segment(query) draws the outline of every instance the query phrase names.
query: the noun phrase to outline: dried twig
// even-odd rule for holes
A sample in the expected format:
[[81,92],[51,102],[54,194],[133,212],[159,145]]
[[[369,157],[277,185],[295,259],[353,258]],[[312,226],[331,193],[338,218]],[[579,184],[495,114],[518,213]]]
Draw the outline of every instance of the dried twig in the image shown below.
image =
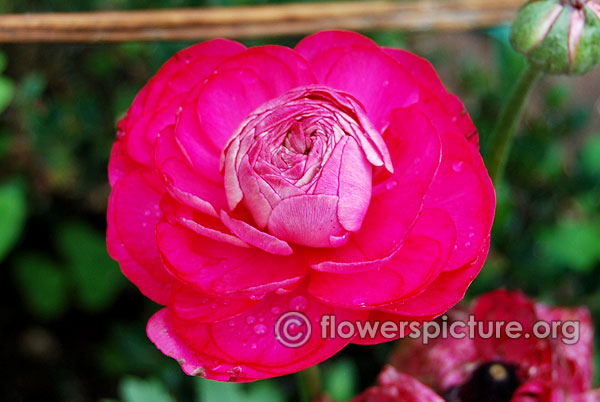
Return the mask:
[[193,40],[218,37],[241,38],[304,34],[324,29],[378,30],[389,29],[408,31],[440,30],[445,31],[458,31],[490,26],[510,21],[523,0],[411,0],[400,2],[374,1],[350,2],[312,3],[260,6],[137,11],[122,11],[75,13],[17,14],[0,16],[0,42],[110,42],[133,41]]

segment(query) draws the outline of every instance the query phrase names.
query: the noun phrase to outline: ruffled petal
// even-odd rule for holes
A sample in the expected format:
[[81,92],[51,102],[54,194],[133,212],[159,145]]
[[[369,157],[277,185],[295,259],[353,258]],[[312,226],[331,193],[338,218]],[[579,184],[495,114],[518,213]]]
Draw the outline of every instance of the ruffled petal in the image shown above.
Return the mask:
[[[321,271],[332,269],[339,272],[339,262],[363,266],[369,261],[376,261],[387,257],[401,246],[406,236],[414,224],[423,205],[424,199],[441,160],[441,145],[439,136],[425,114],[421,113],[418,106],[397,110],[392,115],[392,125],[384,135],[394,166],[394,173],[374,186],[369,208],[359,232],[353,234],[347,245],[338,249],[315,251],[311,256],[311,267]],[[354,266],[353,272],[361,268]]]
[[156,229],[158,245],[167,267],[175,277],[208,293],[219,295],[226,295],[240,292],[256,298],[262,297],[269,292],[290,290],[296,287],[306,273],[308,268],[302,258],[296,254],[284,257],[267,253],[259,249],[238,247],[201,236],[177,224],[161,222]]
[[443,157],[439,170],[429,189],[423,206],[445,209],[454,220],[457,230],[457,240],[456,247],[448,264],[447,270],[456,269],[475,260],[480,253],[481,246],[490,233],[493,221],[495,208],[495,193],[489,176],[477,149],[460,136],[452,133],[446,133],[442,138]]
[[477,146],[479,141],[477,131],[464,106],[457,97],[447,92],[437,73],[429,61],[403,49],[383,48],[384,52],[396,60],[410,72],[417,83],[421,88],[421,101],[436,111],[436,120],[442,120],[452,125],[472,143]]
[[322,31],[306,37],[299,42],[295,48],[295,50],[311,63],[317,58],[328,51],[337,48],[347,48],[353,46],[380,48],[375,42],[364,36],[355,32],[336,30]]
[[476,260],[456,270],[443,272],[421,293],[405,301],[380,308],[382,310],[390,313],[403,315],[409,317],[436,317],[447,311],[457,303],[464,298],[465,293],[468,287],[480,271],[485,261],[489,247],[489,237],[484,241]]
[[107,236],[108,251],[111,257],[118,261],[124,274],[148,297],[161,304],[167,304],[171,286],[172,278],[162,264],[155,240],[154,230],[162,215],[159,205],[164,192],[160,187],[160,181],[155,174],[141,168],[130,173],[116,182],[110,197],[107,218],[108,225]]
[[[131,157],[143,164],[150,166],[152,162],[152,145],[156,136],[162,128],[175,123],[176,114],[159,114],[162,109],[169,106],[174,98],[187,91],[212,73],[217,66],[228,58],[243,51],[245,47],[237,42],[221,39],[217,39],[198,44],[179,52],[166,63],[135,98],[131,107],[128,112],[127,124],[124,131],[127,150]],[[151,122],[154,129],[150,132],[148,129]],[[160,120],[155,118],[160,115]]]
[[356,97],[363,105],[370,119],[378,130],[383,131],[389,126],[391,112],[395,109],[409,106],[417,102],[419,98],[419,89],[410,73],[392,58],[379,49],[359,46],[354,46],[346,48],[335,48],[320,56],[311,63],[317,77],[322,83],[332,87],[349,93]]
[[398,302],[420,292],[437,277],[445,265],[453,248],[456,236],[454,225],[448,214],[441,210],[424,210],[416,224],[401,248],[395,255],[375,269],[362,272],[345,274],[322,272],[312,272],[309,290],[312,295],[321,300],[330,304],[354,308],[360,307],[369,308]]
[[[296,372],[322,361],[336,353],[351,340],[340,337],[329,339],[323,336],[319,323],[323,315],[334,315],[337,320],[360,320],[366,317],[365,313],[334,308],[320,303],[308,295],[305,288],[301,288],[284,295],[269,295],[249,310],[228,319],[213,323],[203,323],[196,319],[182,316],[171,307],[168,316],[171,323],[171,327],[163,320],[158,327],[148,331],[150,338],[164,351],[169,339],[156,335],[166,328],[173,330],[179,340],[196,359],[197,367],[187,369],[197,373],[202,372],[205,377],[213,379],[222,379],[222,375],[228,375],[230,381],[248,381]],[[170,355],[176,358],[184,356],[182,348]],[[285,325],[286,320],[299,320]],[[304,343],[302,338],[304,334],[308,335]],[[305,332],[310,324],[310,333]],[[288,318],[281,318],[286,313]]]

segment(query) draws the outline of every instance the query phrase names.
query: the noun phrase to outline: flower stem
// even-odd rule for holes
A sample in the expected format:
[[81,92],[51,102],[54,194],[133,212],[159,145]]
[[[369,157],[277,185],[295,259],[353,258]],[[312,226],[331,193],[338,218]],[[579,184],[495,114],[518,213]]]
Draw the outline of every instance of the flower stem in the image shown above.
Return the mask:
[[320,367],[317,365],[315,365],[298,373],[298,378],[300,386],[301,401],[306,402],[310,402],[314,401],[321,396],[323,392],[322,387],[322,375]]
[[517,127],[523,113],[524,107],[535,84],[543,72],[530,65],[528,65],[522,74],[508,99],[506,101],[503,106],[498,120],[487,144],[487,165],[490,176],[494,184],[498,184],[498,182],[501,178],[510,151]]

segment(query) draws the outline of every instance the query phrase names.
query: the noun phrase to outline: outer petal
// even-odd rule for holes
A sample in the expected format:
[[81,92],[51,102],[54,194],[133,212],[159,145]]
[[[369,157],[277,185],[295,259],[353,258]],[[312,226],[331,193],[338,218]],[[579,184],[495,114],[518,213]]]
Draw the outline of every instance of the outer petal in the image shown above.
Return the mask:
[[332,87],[349,93],[356,97],[363,105],[370,119],[378,130],[383,131],[388,127],[391,111],[397,108],[410,106],[419,100],[419,90],[410,73],[392,58],[379,49],[359,46],[353,46],[348,48],[335,48],[321,55],[311,63],[317,77],[322,83]]
[[249,248],[237,247],[230,244],[215,241],[192,232],[185,228],[175,224],[163,222],[159,224],[156,230],[159,249],[166,265],[172,274],[184,282],[192,285],[208,293],[219,295],[225,295],[242,292],[256,298],[262,297],[269,292],[289,290],[295,288],[306,273],[307,268],[302,258],[296,255],[288,256],[281,256],[270,254],[255,248]]
[[452,133],[446,133],[442,138],[442,162],[425,200],[424,206],[444,209],[450,214],[457,228],[457,243],[447,269],[456,269],[476,259],[480,252],[481,246],[490,233],[493,221],[495,206],[495,196],[493,187],[482,160],[476,148],[459,135]]
[[401,249],[391,258],[376,269],[363,272],[343,274],[322,272],[312,272],[309,290],[312,295],[328,303],[352,308],[361,307],[370,307],[397,302],[420,292],[437,277],[445,265],[453,247],[456,237],[454,225],[448,214],[440,210],[425,210]]
[[159,205],[164,190],[160,190],[160,180],[152,173],[141,168],[132,172],[117,182],[110,196],[107,217],[108,224],[107,237],[108,250],[112,258],[118,261],[124,274],[147,296],[158,303],[167,304],[171,286],[172,278],[165,269],[161,261],[156,245],[154,232],[157,224],[162,215]]
[[429,186],[439,166],[441,158],[441,145],[439,136],[425,115],[420,112],[419,105],[404,109],[397,109],[392,116],[392,125],[384,135],[394,166],[393,176],[381,180],[374,188],[369,208],[359,232],[352,235],[347,245],[338,249],[320,251],[312,254],[311,261],[313,268],[322,271],[334,270],[342,273],[343,264],[347,264],[348,272],[354,272],[367,261],[377,261],[388,256],[401,246],[406,236],[415,222],[421,209]]
[[155,161],[156,169],[162,177],[170,194],[179,201],[189,206],[209,215],[218,216],[217,211],[226,208],[227,204],[223,187],[212,181],[207,180],[205,176],[198,174],[190,167],[180,149],[175,141],[173,134],[173,127],[171,126],[164,130],[157,139],[155,145]]
[[424,291],[415,297],[399,303],[381,308],[381,310],[395,314],[404,315],[410,317],[435,317],[441,315],[463,299],[465,293],[468,287],[480,271],[485,261],[489,247],[489,236],[484,243],[476,260],[456,270],[444,272],[438,276],[434,282]]
[[[124,132],[128,153],[136,160],[143,164],[150,165],[152,161],[152,146],[154,139],[161,129],[175,122],[176,115],[161,115],[161,121],[152,121],[162,108],[167,107],[175,97],[187,91],[214,71],[215,67],[227,58],[243,51],[245,47],[237,42],[221,39],[204,42],[183,50],[170,59],[136,97],[128,113],[127,123]],[[149,132],[148,128],[151,122],[155,130]]]
[[[387,48],[383,48],[384,52],[392,57],[410,72],[415,80],[421,88],[421,101],[435,108],[438,112],[438,120],[444,119],[446,122],[451,124],[471,142],[477,146],[479,141],[476,129],[473,123],[460,100],[446,91],[437,73],[429,61],[410,52],[401,49]],[[435,100],[434,105],[430,104]]]
[[[350,339],[323,339],[318,323],[324,314],[333,314],[342,320],[359,320],[365,317],[364,313],[335,309],[320,303],[306,295],[302,287],[293,292],[285,295],[269,295],[250,310],[229,319],[210,324],[204,324],[196,320],[182,317],[171,310],[169,314],[163,312],[161,318],[153,318],[149,324],[148,333],[150,337],[162,351],[177,359],[184,357],[182,364],[185,371],[203,375],[212,379],[235,381],[250,381],[299,371],[326,359],[337,352],[348,343]],[[306,317],[311,328],[311,333],[305,344],[299,347],[287,347],[277,340],[275,330],[278,321],[283,314],[288,312]],[[295,330],[301,332],[307,328],[303,325]]]
[[372,40],[358,33],[349,31],[333,30],[329,31],[322,31],[306,37],[299,42],[295,48],[295,50],[311,63],[322,54],[330,50],[337,48],[347,48],[355,45],[366,47],[379,48],[379,46]]

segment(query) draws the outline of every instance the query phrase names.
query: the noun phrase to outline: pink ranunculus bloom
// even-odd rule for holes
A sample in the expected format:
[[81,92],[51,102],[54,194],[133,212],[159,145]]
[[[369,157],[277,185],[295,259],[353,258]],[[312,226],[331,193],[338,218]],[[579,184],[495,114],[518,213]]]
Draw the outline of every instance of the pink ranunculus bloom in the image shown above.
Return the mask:
[[[474,323],[481,323],[484,332],[475,329],[473,338],[465,325],[460,331],[465,337],[436,338],[426,346],[418,339],[404,339],[391,360],[392,365],[405,374],[413,377],[443,396],[447,402],[484,402],[488,401],[511,402],[591,402],[600,401],[600,390],[591,390],[593,330],[589,311],[585,307],[573,308],[551,307],[542,303],[537,303],[517,291],[513,292],[498,290],[479,297],[470,308],[455,308],[448,313],[448,326],[455,322],[467,323],[472,315]],[[506,324],[517,320],[523,328],[522,336],[509,336],[501,329],[498,336],[489,330],[489,325],[495,326],[502,321]],[[546,328],[556,325],[556,330],[545,337],[535,336],[534,326],[543,321],[549,325],[538,325],[537,333],[543,335]]]
[[[479,271],[487,254],[495,204],[494,191],[478,151],[478,134],[461,102],[444,88],[429,62],[406,51],[381,47],[357,33],[333,31],[308,36],[293,49],[277,46],[262,46],[248,49],[236,42],[220,39],[204,42],[181,51],[168,61],[140,92],[119,127],[108,170],[112,191],[109,202],[107,241],[111,256],[120,262],[122,271],[146,296],[165,306],[148,322],[148,337],[167,355],[177,359],[186,373],[218,380],[249,381],[295,372],[327,359],[349,343],[377,343],[387,338],[323,337],[318,324],[322,315],[335,315],[337,322],[436,317],[458,302]],[[295,311],[307,320],[288,321],[286,340],[296,340],[303,334],[310,335],[302,345],[286,345],[277,326],[283,314]]]

